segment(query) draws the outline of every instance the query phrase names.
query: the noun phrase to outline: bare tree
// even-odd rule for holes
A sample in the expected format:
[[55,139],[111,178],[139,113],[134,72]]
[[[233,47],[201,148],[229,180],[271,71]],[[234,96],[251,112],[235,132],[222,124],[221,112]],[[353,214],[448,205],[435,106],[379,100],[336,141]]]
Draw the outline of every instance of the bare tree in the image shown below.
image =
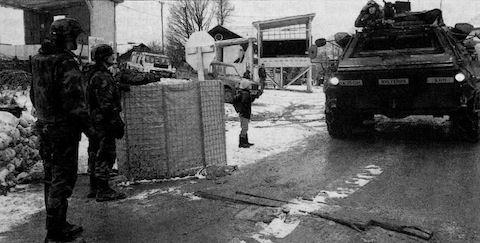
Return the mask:
[[148,43],[147,46],[149,48],[155,53],[165,54],[162,51],[162,43],[159,41],[152,41]]
[[218,25],[222,25],[223,26],[227,21],[228,23],[228,16],[229,18],[235,9],[234,4],[233,6],[230,0],[214,0],[215,4],[215,8],[214,12]]
[[210,0],[179,0],[170,6],[170,15],[168,19],[169,25],[166,36],[167,41],[166,50],[167,54],[171,57],[174,65],[178,66],[181,62],[185,60],[185,50],[184,45],[192,33],[196,31],[200,31],[209,29],[213,16],[213,7]]

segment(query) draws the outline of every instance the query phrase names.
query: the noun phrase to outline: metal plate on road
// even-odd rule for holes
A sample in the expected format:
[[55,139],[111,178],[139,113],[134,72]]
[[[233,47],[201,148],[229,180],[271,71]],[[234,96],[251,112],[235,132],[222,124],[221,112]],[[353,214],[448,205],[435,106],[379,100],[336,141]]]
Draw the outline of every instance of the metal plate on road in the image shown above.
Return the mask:
[[340,80],[339,83],[341,86],[361,86],[363,85],[363,81],[361,80]]
[[454,78],[452,77],[428,77],[427,79],[427,83],[431,84],[448,83],[454,83]]
[[409,82],[408,78],[400,78],[396,79],[379,79],[379,84],[382,85],[401,85],[408,84]]

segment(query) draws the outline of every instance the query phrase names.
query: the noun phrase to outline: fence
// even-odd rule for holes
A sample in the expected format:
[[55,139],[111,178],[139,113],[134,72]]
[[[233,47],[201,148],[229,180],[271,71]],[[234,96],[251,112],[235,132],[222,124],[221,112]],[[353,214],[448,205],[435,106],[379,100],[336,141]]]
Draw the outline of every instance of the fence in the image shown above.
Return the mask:
[[124,111],[122,115],[126,125],[126,131],[124,139],[118,141],[117,147],[119,172],[131,180],[146,179],[157,179],[189,175],[208,165],[226,165],[226,154],[223,87],[219,81],[208,81],[196,82],[184,80],[170,80],[138,86],[132,86],[130,91],[125,94],[122,101]]

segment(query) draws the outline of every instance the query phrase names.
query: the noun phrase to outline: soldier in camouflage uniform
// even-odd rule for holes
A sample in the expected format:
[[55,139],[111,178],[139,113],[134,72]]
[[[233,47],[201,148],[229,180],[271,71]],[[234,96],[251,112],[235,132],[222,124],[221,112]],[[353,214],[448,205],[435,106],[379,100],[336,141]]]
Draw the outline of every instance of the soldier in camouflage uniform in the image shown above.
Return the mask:
[[66,221],[68,205],[68,199],[71,195],[77,179],[78,159],[78,149],[82,131],[91,131],[86,133],[92,135],[92,131],[88,125],[88,111],[85,98],[85,89],[76,56],[70,51],[77,49],[76,37],[83,31],[75,19],[65,18],[53,22],[50,28],[49,37],[42,44],[38,54],[32,58],[32,82],[30,95],[37,117],[36,127],[40,140],[40,152],[44,162],[45,176],[45,205],[47,214],[46,223],[47,234],[45,242],[83,242],[81,238],[76,238],[77,234],[82,231],[82,227],[70,224]]
[[93,124],[97,132],[95,136],[89,138],[89,156],[94,156],[89,161],[89,169],[91,178],[89,198],[95,196],[98,202],[115,200],[126,198],[125,194],[113,190],[109,185],[110,173],[115,162],[116,156],[116,148],[115,139],[121,139],[124,134],[124,124],[120,116],[121,108],[120,93],[115,80],[108,68],[114,63],[113,49],[109,45],[103,44],[95,47],[92,53],[95,63],[89,76],[88,89],[89,108]]

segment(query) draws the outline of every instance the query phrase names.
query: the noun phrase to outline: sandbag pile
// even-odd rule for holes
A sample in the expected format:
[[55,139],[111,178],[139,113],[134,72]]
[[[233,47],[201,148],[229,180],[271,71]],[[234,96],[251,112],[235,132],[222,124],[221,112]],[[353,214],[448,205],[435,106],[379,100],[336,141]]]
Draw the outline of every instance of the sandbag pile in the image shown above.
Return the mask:
[[24,183],[28,183],[33,180],[37,180],[43,177],[43,164],[40,157],[38,147],[38,136],[34,135],[33,130],[34,118],[25,111],[20,118],[17,118],[9,112],[0,111],[0,184],[2,188],[3,194],[17,184]]

